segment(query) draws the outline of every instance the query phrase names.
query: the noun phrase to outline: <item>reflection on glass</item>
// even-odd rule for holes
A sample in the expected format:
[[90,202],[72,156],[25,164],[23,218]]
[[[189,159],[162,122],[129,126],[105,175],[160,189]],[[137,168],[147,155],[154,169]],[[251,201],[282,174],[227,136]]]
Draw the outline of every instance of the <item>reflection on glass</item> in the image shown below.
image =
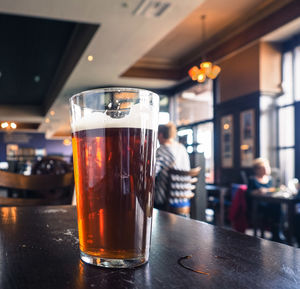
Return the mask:
[[79,288],[83,288],[85,287],[84,282],[84,266],[85,266],[81,260],[79,260],[78,265],[78,271],[76,275],[77,275],[76,285],[77,283],[79,286]]

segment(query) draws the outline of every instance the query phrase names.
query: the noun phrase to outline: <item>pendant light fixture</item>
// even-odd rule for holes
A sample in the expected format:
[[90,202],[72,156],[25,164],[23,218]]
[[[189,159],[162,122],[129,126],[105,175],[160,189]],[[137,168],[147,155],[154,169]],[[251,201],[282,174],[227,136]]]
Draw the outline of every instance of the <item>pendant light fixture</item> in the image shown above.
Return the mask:
[[[208,61],[204,60],[206,61],[201,62],[199,66],[194,66],[190,69],[188,73],[192,80],[197,81],[201,83],[205,81],[207,77],[211,79],[215,79],[218,75],[220,73],[221,69],[218,65],[213,64],[212,62]],[[203,43],[205,43],[205,20],[206,16],[202,15],[201,17],[202,21],[202,35]],[[205,59],[205,57],[202,58]]]

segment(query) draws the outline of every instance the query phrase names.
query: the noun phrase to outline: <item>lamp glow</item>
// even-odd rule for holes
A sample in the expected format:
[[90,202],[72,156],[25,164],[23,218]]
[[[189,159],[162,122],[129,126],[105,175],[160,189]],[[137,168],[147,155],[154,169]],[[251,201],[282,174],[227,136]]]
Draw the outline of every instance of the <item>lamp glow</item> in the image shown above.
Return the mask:
[[213,66],[210,73],[207,75],[209,78],[214,79],[217,77],[221,70],[221,68],[217,65],[213,65]]
[[64,139],[63,141],[63,145],[67,146],[71,145],[71,140],[69,139]]
[[12,129],[16,129],[17,127],[16,123],[12,122],[11,124],[10,122],[10,126]]
[[227,124],[224,124],[223,128],[225,129],[223,130],[228,130],[230,127],[230,125],[226,123]]
[[1,128],[3,128],[3,129],[8,127],[9,126],[8,122],[3,122],[5,123],[1,123]]
[[191,68],[188,73],[189,73],[189,75],[192,79],[192,80],[196,81],[198,78],[199,72],[199,68],[196,66],[195,66]]
[[[209,61],[202,61],[204,62],[200,63],[200,67],[195,66],[190,69],[188,73],[189,73],[189,75],[193,81],[204,82],[206,78],[207,77],[211,79],[215,79],[218,75],[220,73],[221,69],[218,65],[213,65],[213,63]],[[205,21],[206,15],[202,15],[201,19],[202,19],[203,24],[202,26],[203,30],[202,31],[203,39],[202,39],[205,46]],[[203,71],[204,75],[203,76],[201,71]],[[197,74],[197,70],[199,70],[198,72]]]
[[249,145],[245,144],[241,145],[240,149],[241,147],[241,150],[245,151],[249,149]]
[[200,68],[204,70],[207,76],[211,71],[212,69],[212,63],[207,61],[206,62],[202,62],[200,65]]
[[202,69],[201,68],[199,75],[198,73],[198,77],[197,81],[201,83],[205,81],[206,79],[206,75],[204,70]]

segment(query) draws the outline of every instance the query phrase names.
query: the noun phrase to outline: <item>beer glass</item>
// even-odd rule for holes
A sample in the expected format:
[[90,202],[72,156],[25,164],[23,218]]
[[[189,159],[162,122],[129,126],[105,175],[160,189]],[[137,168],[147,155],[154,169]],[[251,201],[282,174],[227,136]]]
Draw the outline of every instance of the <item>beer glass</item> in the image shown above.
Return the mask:
[[70,100],[74,172],[77,202],[77,209],[79,240],[81,258],[84,262],[104,267],[118,268],[135,267],[148,261],[152,223],[153,195],[155,172],[155,154],[157,139],[159,100],[158,94],[145,90],[130,88],[104,88],[96,90],[87,91],[74,95]]

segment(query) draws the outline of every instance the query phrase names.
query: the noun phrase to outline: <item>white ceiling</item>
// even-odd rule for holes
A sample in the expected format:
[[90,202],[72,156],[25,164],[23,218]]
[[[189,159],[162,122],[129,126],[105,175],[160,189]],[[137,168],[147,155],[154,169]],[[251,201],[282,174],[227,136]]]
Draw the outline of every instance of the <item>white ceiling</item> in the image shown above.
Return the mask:
[[[21,15],[34,16],[90,23],[97,23],[101,25],[65,85],[53,107],[56,112],[49,124],[44,123],[39,130],[46,131],[49,137],[56,131],[68,129],[68,108],[67,99],[74,93],[92,87],[97,87],[110,85],[148,87],[162,87],[170,85],[174,82],[167,81],[132,79],[126,79],[118,77],[139,59],[189,14],[201,4],[204,0],[172,0],[170,8],[159,18],[145,18],[147,17],[132,14],[142,0],[64,0],[29,0],[25,1],[7,0],[0,0],[0,12]],[[87,62],[87,55],[93,55],[95,61]],[[8,116],[12,117],[12,110]]]
[[[188,20],[187,25],[192,25],[193,21],[199,21],[199,15],[206,14],[208,23],[210,27],[207,32],[207,38],[217,35],[217,32],[225,28],[230,28],[230,24],[238,21],[253,8],[263,6],[262,3],[267,4],[275,0],[245,0],[241,1],[231,0],[167,0],[172,4],[160,18],[148,18],[144,16],[134,15],[133,12],[142,0],[25,0],[0,0],[0,12],[21,15],[41,17],[97,24],[101,25],[61,91],[52,108],[56,112],[54,116],[49,115],[50,123],[43,123],[39,130],[46,132],[46,136],[50,137],[56,132],[62,132],[69,131],[68,116],[69,111],[68,98],[73,94],[86,89],[104,86],[129,86],[151,88],[160,88],[172,86],[175,81],[134,78],[125,78],[119,76],[145,55],[150,57],[159,58],[156,47],[162,42],[164,48],[162,57],[166,59],[168,55],[168,42],[170,38],[179,37],[179,47],[170,47],[170,54],[186,53],[195,49],[197,41],[202,41],[189,35],[189,30],[181,31],[182,38],[174,29],[181,23]],[[9,112],[0,107],[0,112],[2,116],[6,113],[8,120],[29,121],[29,119],[37,121],[45,121],[34,111],[26,110],[26,112],[19,108],[11,109]],[[93,55],[94,59],[91,63],[87,59],[88,55]],[[281,0],[285,3],[289,0]]]

